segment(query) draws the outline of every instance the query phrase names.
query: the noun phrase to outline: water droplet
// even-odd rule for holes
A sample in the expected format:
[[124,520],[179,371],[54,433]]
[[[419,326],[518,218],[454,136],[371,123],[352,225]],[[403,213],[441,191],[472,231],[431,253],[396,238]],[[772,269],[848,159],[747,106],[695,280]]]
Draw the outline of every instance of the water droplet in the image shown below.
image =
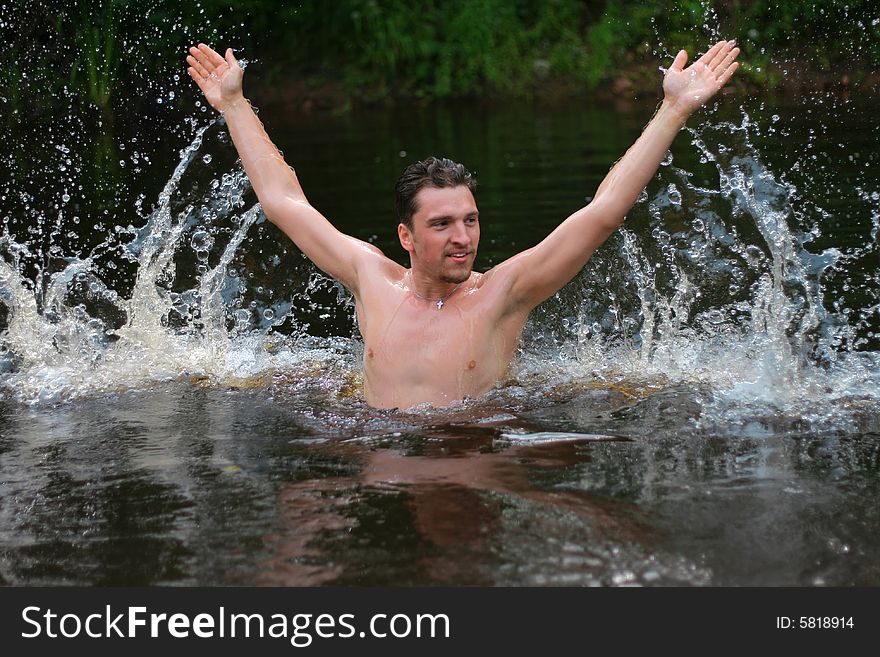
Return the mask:
[[212,235],[207,231],[203,229],[198,229],[193,234],[190,242],[193,249],[198,252],[206,252],[210,250],[213,245],[214,240]]

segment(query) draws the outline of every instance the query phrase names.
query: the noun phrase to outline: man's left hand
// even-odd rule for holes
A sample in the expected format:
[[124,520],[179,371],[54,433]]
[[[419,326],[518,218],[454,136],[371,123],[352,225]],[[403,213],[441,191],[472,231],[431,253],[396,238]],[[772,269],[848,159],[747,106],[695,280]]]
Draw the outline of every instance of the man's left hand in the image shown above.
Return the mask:
[[663,84],[664,99],[686,118],[706,102],[727,82],[740,65],[735,61],[740,52],[733,41],[720,41],[691,66],[684,68],[688,57],[687,51],[682,50],[678,53],[670,67],[666,72]]

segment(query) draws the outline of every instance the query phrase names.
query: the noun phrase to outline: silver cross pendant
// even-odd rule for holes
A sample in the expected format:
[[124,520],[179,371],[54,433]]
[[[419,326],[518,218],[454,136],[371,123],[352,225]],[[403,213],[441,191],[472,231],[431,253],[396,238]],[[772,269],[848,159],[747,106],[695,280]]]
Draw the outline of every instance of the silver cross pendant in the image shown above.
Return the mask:
[[440,310],[441,310],[444,304],[444,302],[442,299],[438,299],[436,303],[437,309]]

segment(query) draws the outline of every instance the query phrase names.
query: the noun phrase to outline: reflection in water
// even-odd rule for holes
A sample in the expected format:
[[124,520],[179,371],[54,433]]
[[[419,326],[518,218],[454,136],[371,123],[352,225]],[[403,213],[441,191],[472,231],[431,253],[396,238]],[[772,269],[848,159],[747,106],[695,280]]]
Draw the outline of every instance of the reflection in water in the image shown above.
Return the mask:
[[[686,427],[686,409],[695,407],[692,391],[681,390],[658,405],[654,395],[633,402],[613,391],[603,395],[590,390],[568,402],[581,413],[547,418],[542,404],[512,412],[487,405],[424,416],[388,412],[317,418],[309,406],[273,402],[267,390],[221,390],[178,384],[91,402],[5,414],[0,451],[2,487],[0,569],[5,584],[67,584],[459,585],[878,584],[880,513],[874,501],[880,490],[880,433],[813,435],[788,432],[757,421],[739,436],[722,436]],[[505,437],[541,434],[551,429],[592,435],[583,439],[530,443]],[[657,413],[671,415],[684,408],[665,428],[656,422]],[[656,429],[649,436],[638,431],[643,423]]]
[[[397,583],[452,584],[463,582],[486,585],[502,583],[506,576],[517,577],[511,570],[527,565],[516,563],[516,551],[507,546],[511,514],[525,513],[533,517],[571,517],[567,522],[594,536],[619,544],[644,542],[649,532],[626,519],[626,515],[616,512],[617,504],[568,491],[544,492],[528,480],[546,470],[571,467],[585,458],[573,443],[500,450],[492,446],[492,436],[457,435],[452,430],[433,442],[418,441],[414,454],[386,447],[352,450],[352,456],[360,461],[362,471],[355,477],[334,478],[291,484],[281,491],[279,502],[285,525],[269,540],[275,553],[261,573],[260,582],[289,585],[310,585],[327,582],[355,584],[387,584]],[[603,575],[601,560],[595,559],[590,569],[588,560],[570,557],[565,568],[567,583],[587,583]]]

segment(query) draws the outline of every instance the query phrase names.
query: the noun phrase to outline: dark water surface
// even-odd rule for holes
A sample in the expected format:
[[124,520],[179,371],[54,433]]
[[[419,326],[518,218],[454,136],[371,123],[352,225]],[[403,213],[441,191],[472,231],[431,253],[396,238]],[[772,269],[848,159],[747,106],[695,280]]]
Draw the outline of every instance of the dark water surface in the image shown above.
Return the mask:
[[[608,391],[582,391],[565,402],[511,413],[487,408],[428,421],[360,411],[344,422],[297,403],[296,396],[271,386],[255,391],[205,389],[182,384],[46,409],[5,409],[2,445],[2,573],[4,584],[359,584],[368,585],[439,584],[610,585],[624,584],[811,585],[876,585],[880,579],[878,489],[879,433],[802,435],[767,420],[725,437],[688,429],[688,411],[695,412],[691,390],[666,391],[635,405]],[[521,445],[504,435],[524,430],[586,433],[548,436],[567,439]]]
[[[239,180],[212,184],[234,169],[235,156],[219,125],[211,127],[172,196],[168,225],[148,216],[186,143],[155,151],[150,165],[121,183],[107,223],[146,229],[92,252],[113,230],[85,229],[47,210],[42,224],[6,194],[0,372],[0,583],[116,585],[418,585],[879,585],[880,574],[880,395],[878,391],[878,239],[877,108],[831,98],[798,107],[725,98],[718,110],[693,120],[627,223],[573,283],[535,312],[510,375],[484,397],[445,410],[375,411],[363,404],[351,305],[271,225],[240,219],[253,200]],[[345,232],[373,242],[398,259],[391,189],[403,166],[436,153],[462,161],[478,174],[482,232],[478,270],[534,244],[589,198],[610,166],[637,136],[654,106],[544,106],[521,103],[503,107],[468,104],[309,118],[266,107],[261,116],[315,204]],[[185,237],[163,247],[173,265],[149,279],[143,254],[151,235],[164,238],[177,225]],[[228,190],[244,200],[228,216],[215,207]],[[130,305],[95,292],[98,279]],[[224,259],[224,250],[241,228],[242,245]],[[97,193],[86,187],[79,202],[84,214]],[[222,280],[217,288],[197,287],[216,270]],[[38,290],[32,321],[23,301]],[[164,301],[148,303],[149,289],[159,289]],[[26,222],[47,228],[26,238]],[[125,259],[124,243],[142,244]],[[131,211],[140,194],[143,213]]]

